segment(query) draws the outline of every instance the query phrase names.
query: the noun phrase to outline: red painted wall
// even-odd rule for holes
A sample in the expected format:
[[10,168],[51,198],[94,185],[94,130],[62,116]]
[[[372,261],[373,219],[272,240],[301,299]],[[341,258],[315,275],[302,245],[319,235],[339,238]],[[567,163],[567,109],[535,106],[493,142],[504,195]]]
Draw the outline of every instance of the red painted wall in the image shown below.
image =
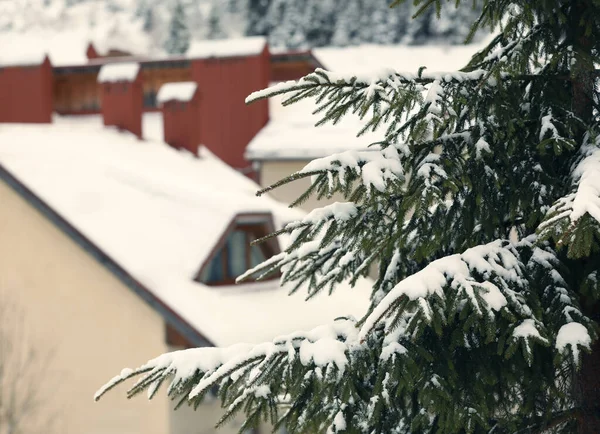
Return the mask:
[[174,147],[179,149],[183,148],[188,150],[197,156],[200,137],[199,130],[199,107],[198,90],[193,98],[190,102],[172,101],[168,101],[163,104],[162,110],[163,118],[164,138],[165,142]]
[[121,82],[99,83],[101,99],[101,110],[103,117],[104,125],[109,126],[115,126],[121,129],[126,130],[134,134],[140,139],[142,136],[142,124],[143,96],[141,74],[140,73],[134,82]]
[[52,68],[47,56],[41,65],[0,67],[0,122],[25,123],[52,123],[53,98],[52,82]]
[[267,122],[269,117],[267,100],[263,100],[247,106],[244,101],[247,96],[254,91],[267,87],[270,80],[270,56],[267,46],[261,54],[247,57],[198,59],[191,62],[191,72],[192,80],[198,83],[198,90],[200,99],[199,116],[199,141],[226,163],[237,169],[248,168],[250,163],[243,158],[245,147]]

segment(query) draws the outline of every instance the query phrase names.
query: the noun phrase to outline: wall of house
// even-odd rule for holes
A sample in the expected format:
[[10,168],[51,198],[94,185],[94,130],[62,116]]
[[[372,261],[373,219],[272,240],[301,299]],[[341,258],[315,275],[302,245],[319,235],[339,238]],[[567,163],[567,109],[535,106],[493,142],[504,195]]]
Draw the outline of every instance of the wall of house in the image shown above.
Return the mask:
[[164,84],[169,83],[189,81],[191,80],[191,71],[189,66],[185,67],[151,67],[154,65],[143,65],[141,72],[142,76],[144,100],[144,110],[148,110],[157,109],[156,102],[156,96],[159,90]]
[[239,169],[247,168],[250,164],[244,157],[245,148],[250,141],[268,121],[268,102],[264,100],[249,105],[245,105],[245,98],[254,91],[265,88],[269,85],[270,68],[268,47],[259,55],[247,57],[198,59],[191,61],[191,69],[192,81],[197,82],[200,95],[200,142],[221,159],[232,167]]
[[97,81],[97,71],[93,72],[87,72],[64,74],[57,74],[54,78],[53,92],[54,96],[54,110],[61,114],[75,114],[96,113],[100,113],[100,93]]
[[47,371],[46,380],[38,385],[44,399],[37,413],[27,419],[30,424],[43,423],[45,428],[39,432],[62,434],[112,434],[116,433],[143,434],[165,434],[169,430],[169,406],[163,394],[149,402],[144,395],[131,400],[125,397],[126,387],[120,387],[95,404],[92,398],[97,389],[125,367],[134,367],[166,351],[164,323],[161,317],[96,261],[0,180],[0,287],[15,297],[25,314],[23,319],[40,354],[50,354],[44,361]]
[[[53,96],[52,91],[52,68],[47,58],[42,64],[30,66],[0,67],[0,103],[0,122],[35,123],[52,123]],[[10,104],[3,103],[10,100]]]
[[143,91],[141,78],[138,74],[138,78],[133,82],[122,82],[100,83],[101,93],[101,102],[103,121],[105,126],[115,126],[119,128],[130,132],[141,138],[142,134]]
[[[206,401],[195,410],[186,404],[176,410],[172,410],[171,425],[171,433],[175,434],[238,434],[239,430],[243,423],[243,418],[239,414],[225,425],[217,429],[214,428],[217,423],[224,413],[219,400],[215,397]],[[259,429],[257,434],[271,434],[272,428],[264,423]]]

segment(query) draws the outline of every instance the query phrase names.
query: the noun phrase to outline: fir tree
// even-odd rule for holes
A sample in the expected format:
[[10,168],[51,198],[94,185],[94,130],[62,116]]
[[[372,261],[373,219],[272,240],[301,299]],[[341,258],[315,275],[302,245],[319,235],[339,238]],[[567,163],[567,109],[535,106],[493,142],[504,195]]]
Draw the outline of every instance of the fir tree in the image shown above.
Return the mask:
[[[128,393],[132,396],[148,388],[151,398],[165,380],[171,380],[168,395],[196,406],[217,385],[226,410],[225,420],[242,409],[248,419],[242,430],[265,418],[291,432],[434,434],[600,433],[600,347],[597,342],[600,313],[600,138],[595,66],[600,48],[600,4],[593,0],[485,0],[475,27],[495,27],[499,34],[459,72],[432,74],[425,69],[360,78],[318,70],[295,83],[284,83],[249,96],[248,101],[287,93],[286,105],[305,98],[316,98],[323,122],[335,122],[352,111],[365,118],[365,131],[382,127],[386,139],[363,152],[351,151],[316,160],[271,188],[309,176],[313,185],[297,202],[313,194],[324,197],[341,192],[347,200],[314,211],[280,231],[290,234],[291,246],[244,276],[261,278],[279,271],[283,281],[293,282],[310,297],[335,289],[336,283],[366,275],[372,263],[378,264],[379,276],[374,284],[371,306],[363,319],[345,318],[313,330],[280,337],[270,343],[225,348],[202,348],[162,355],[134,371],[124,371],[99,392],[97,397],[124,380],[142,375]],[[440,0],[415,0],[422,13],[443,6]],[[460,7],[470,6],[471,2],[458,1]]]
[[173,9],[169,26],[167,39],[164,46],[165,50],[170,54],[183,54],[188,50],[190,42],[190,33],[187,25],[185,11],[181,2],[177,1]]
[[227,37],[222,25],[222,12],[219,5],[215,1],[211,8],[210,13],[208,18],[206,39],[222,39]]
[[267,19],[267,14],[272,0],[248,0],[247,17],[247,25],[245,34],[249,36],[266,36],[268,33],[269,27]]
[[149,6],[143,13],[143,29],[144,31],[149,33],[150,32],[154,29],[154,18],[153,9]]

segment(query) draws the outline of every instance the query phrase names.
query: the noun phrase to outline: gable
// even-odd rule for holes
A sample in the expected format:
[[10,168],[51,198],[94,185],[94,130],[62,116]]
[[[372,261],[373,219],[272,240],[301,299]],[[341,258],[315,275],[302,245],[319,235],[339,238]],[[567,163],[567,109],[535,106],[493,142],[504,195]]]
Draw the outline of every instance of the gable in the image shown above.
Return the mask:
[[219,285],[231,285],[235,283],[236,278],[245,272],[280,252],[280,247],[276,238],[272,238],[263,242],[253,245],[251,244],[275,231],[271,214],[261,213],[263,214],[240,214],[236,215],[213,248],[211,252],[203,263],[196,275],[194,281],[212,286]]

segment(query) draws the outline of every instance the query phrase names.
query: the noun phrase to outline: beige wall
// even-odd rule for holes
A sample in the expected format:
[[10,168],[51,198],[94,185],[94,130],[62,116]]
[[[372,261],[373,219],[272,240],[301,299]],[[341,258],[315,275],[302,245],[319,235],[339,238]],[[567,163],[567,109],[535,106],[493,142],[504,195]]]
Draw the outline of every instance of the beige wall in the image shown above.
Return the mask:
[[130,401],[126,399],[123,386],[96,403],[92,399],[94,392],[104,383],[126,366],[135,366],[167,350],[164,340],[164,325],[159,315],[149,307],[50,222],[27,203],[2,181],[0,182],[0,289],[6,290],[22,309],[24,322],[31,337],[37,342],[40,354],[46,354],[47,375],[40,386],[42,394],[47,397],[31,422],[35,419],[45,424],[50,420],[54,421],[42,432],[67,434],[164,433],[168,432],[168,405],[163,395],[149,402],[144,395]]
[[[48,220],[0,180],[0,303],[17,305],[27,333],[38,350],[41,375],[33,374],[43,379],[39,389],[43,404],[29,418],[26,434],[63,434],[233,434],[238,432],[241,422],[239,417],[217,431],[214,426],[223,413],[217,400],[202,405],[195,411],[186,405],[175,411],[163,388],[152,401],[148,401],[145,393],[131,400],[126,399],[127,384],[120,386],[95,403],[92,398],[96,390],[125,367],[134,367],[162,353],[178,349],[166,345],[164,323],[159,315]],[[23,378],[18,386],[30,385],[28,378]],[[4,325],[0,308],[0,326]],[[268,433],[271,429],[261,429],[260,433]]]
[[[260,163],[260,186],[267,187],[284,178],[304,168],[311,160],[299,161],[265,161]],[[276,199],[285,203],[289,203],[295,200],[310,187],[310,177],[297,180],[272,190],[269,194]],[[316,200],[316,196],[312,196],[299,207],[306,211],[310,211],[314,209],[338,201],[343,202],[347,201],[341,195],[337,194],[329,199]]]

